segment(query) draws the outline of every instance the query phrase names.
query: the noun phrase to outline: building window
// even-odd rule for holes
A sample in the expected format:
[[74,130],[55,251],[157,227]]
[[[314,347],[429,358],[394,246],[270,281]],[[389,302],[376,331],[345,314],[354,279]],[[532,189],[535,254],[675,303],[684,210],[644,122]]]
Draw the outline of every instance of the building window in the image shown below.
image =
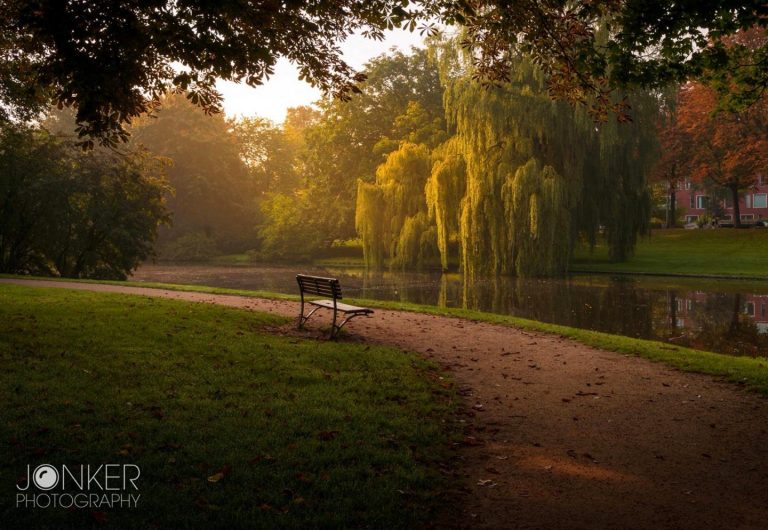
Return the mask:
[[720,218],[724,221],[732,221],[732,215],[730,214],[725,214],[727,215],[724,215]]
[[753,221],[754,219],[754,215],[752,214],[741,214],[740,217],[741,221]]
[[752,195],[747,194],[744,198],[745,202],[745,207],[748,208],[752,208]]
[[745,313],[750,316],[754,316],[755,314],[755,304],[752,302],[747,302],[745,305]]
[[691,182],[690,180],[686,180],[684,185],[684,189],[689,190],[691,189]]
[[708,197],[704,195],[697,195],[696,198],[696,208],[699,209],[706,209],[707,207],[708,201]]
[[761,304],[761,317],[764,318],[766,317],[766,304],[762,303],[764,304]]
[[760,194],[754,194],[753,201],[753,208],[768,208],[768,194],[762,193]]
[[689,206],[691,209],[695,208],[695,198],[692,192],[689,195]]
[[697,215],[687,215],[686,218],[686,223],[694,223],[698,220],[699,216]]

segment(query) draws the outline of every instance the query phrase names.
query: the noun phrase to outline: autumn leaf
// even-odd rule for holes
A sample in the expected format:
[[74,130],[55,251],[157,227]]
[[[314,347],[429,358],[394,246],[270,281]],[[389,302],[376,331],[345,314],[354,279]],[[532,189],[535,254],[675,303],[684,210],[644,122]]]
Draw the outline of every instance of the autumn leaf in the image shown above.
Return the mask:
[[338,431],[332,430],[334,431],[320,431],[317,435],[318,440],[325,441],[330,441],[334,439],[340,434],[339,431]]

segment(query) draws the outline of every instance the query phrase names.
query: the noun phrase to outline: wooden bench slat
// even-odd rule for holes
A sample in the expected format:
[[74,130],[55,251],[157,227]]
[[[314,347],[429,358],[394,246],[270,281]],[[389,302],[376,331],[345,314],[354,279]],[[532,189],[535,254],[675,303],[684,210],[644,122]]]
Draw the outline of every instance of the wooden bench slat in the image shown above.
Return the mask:
[[[336,305],[337,310],[346,313],[373,313],[372,309],[355,306],[339,302],[337,302]],[[331,309],[335,308],[334,307],[334,302],[331,300],[314,300],[307,303]]]

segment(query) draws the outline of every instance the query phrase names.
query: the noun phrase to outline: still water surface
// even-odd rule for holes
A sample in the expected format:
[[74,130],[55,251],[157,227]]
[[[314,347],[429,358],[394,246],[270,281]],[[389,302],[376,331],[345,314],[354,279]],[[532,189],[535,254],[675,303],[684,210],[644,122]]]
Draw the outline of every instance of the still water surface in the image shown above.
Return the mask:
[[299,272],[339,278],[345,297],[401,301],[449,307],[461,307],[634,337],[666,341],[675,344],[734,355],[768,356],[768,282],[749,282],[726,280],[668,279],[623,276],[579,275],[564,279],[521,279],[506,277],[487,278],[465,285],[462,274],[450,274],[406,272],[373,272],[355,268],[286,267],[261,265],[238,266],[174,264],[146,264],[136,271],[132,280],[205,285],[231,288],[264,290],[297,294],[295,274]]

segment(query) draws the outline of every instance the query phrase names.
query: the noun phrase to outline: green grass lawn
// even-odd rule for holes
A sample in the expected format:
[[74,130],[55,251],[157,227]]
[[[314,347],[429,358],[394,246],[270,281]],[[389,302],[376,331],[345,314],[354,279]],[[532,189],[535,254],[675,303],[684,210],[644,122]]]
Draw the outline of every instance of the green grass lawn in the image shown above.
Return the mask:
[[650,237],[639,241],[634,257],[624,263],[612,263],[608,261],[607,248],[603,243],[599,244],[592,255],[586,247],[580,248],[576,253],[572,271],[631,272],[749,276],[768,278],[768,229],[737,229],[691,230],[675,229],[673,230],[655,230]]
[[[247,527],[411,527],[429,520],[446,483],[439,467],[448,459],[454,401],[450,383],[442,379],[431,363],[393,349],[357,344],[306,340],[281,336],[276,327],[286,322],[283,318],[224,307],[135,296],[3,285],[0,289],[0,510],[1,527],[87,527],[105,521],[118,528]],[[25,509],[15,507],[16,485],[28,466],[42,463],[61,465],[124,463],[141,466],[139,508],[95,510]]]

